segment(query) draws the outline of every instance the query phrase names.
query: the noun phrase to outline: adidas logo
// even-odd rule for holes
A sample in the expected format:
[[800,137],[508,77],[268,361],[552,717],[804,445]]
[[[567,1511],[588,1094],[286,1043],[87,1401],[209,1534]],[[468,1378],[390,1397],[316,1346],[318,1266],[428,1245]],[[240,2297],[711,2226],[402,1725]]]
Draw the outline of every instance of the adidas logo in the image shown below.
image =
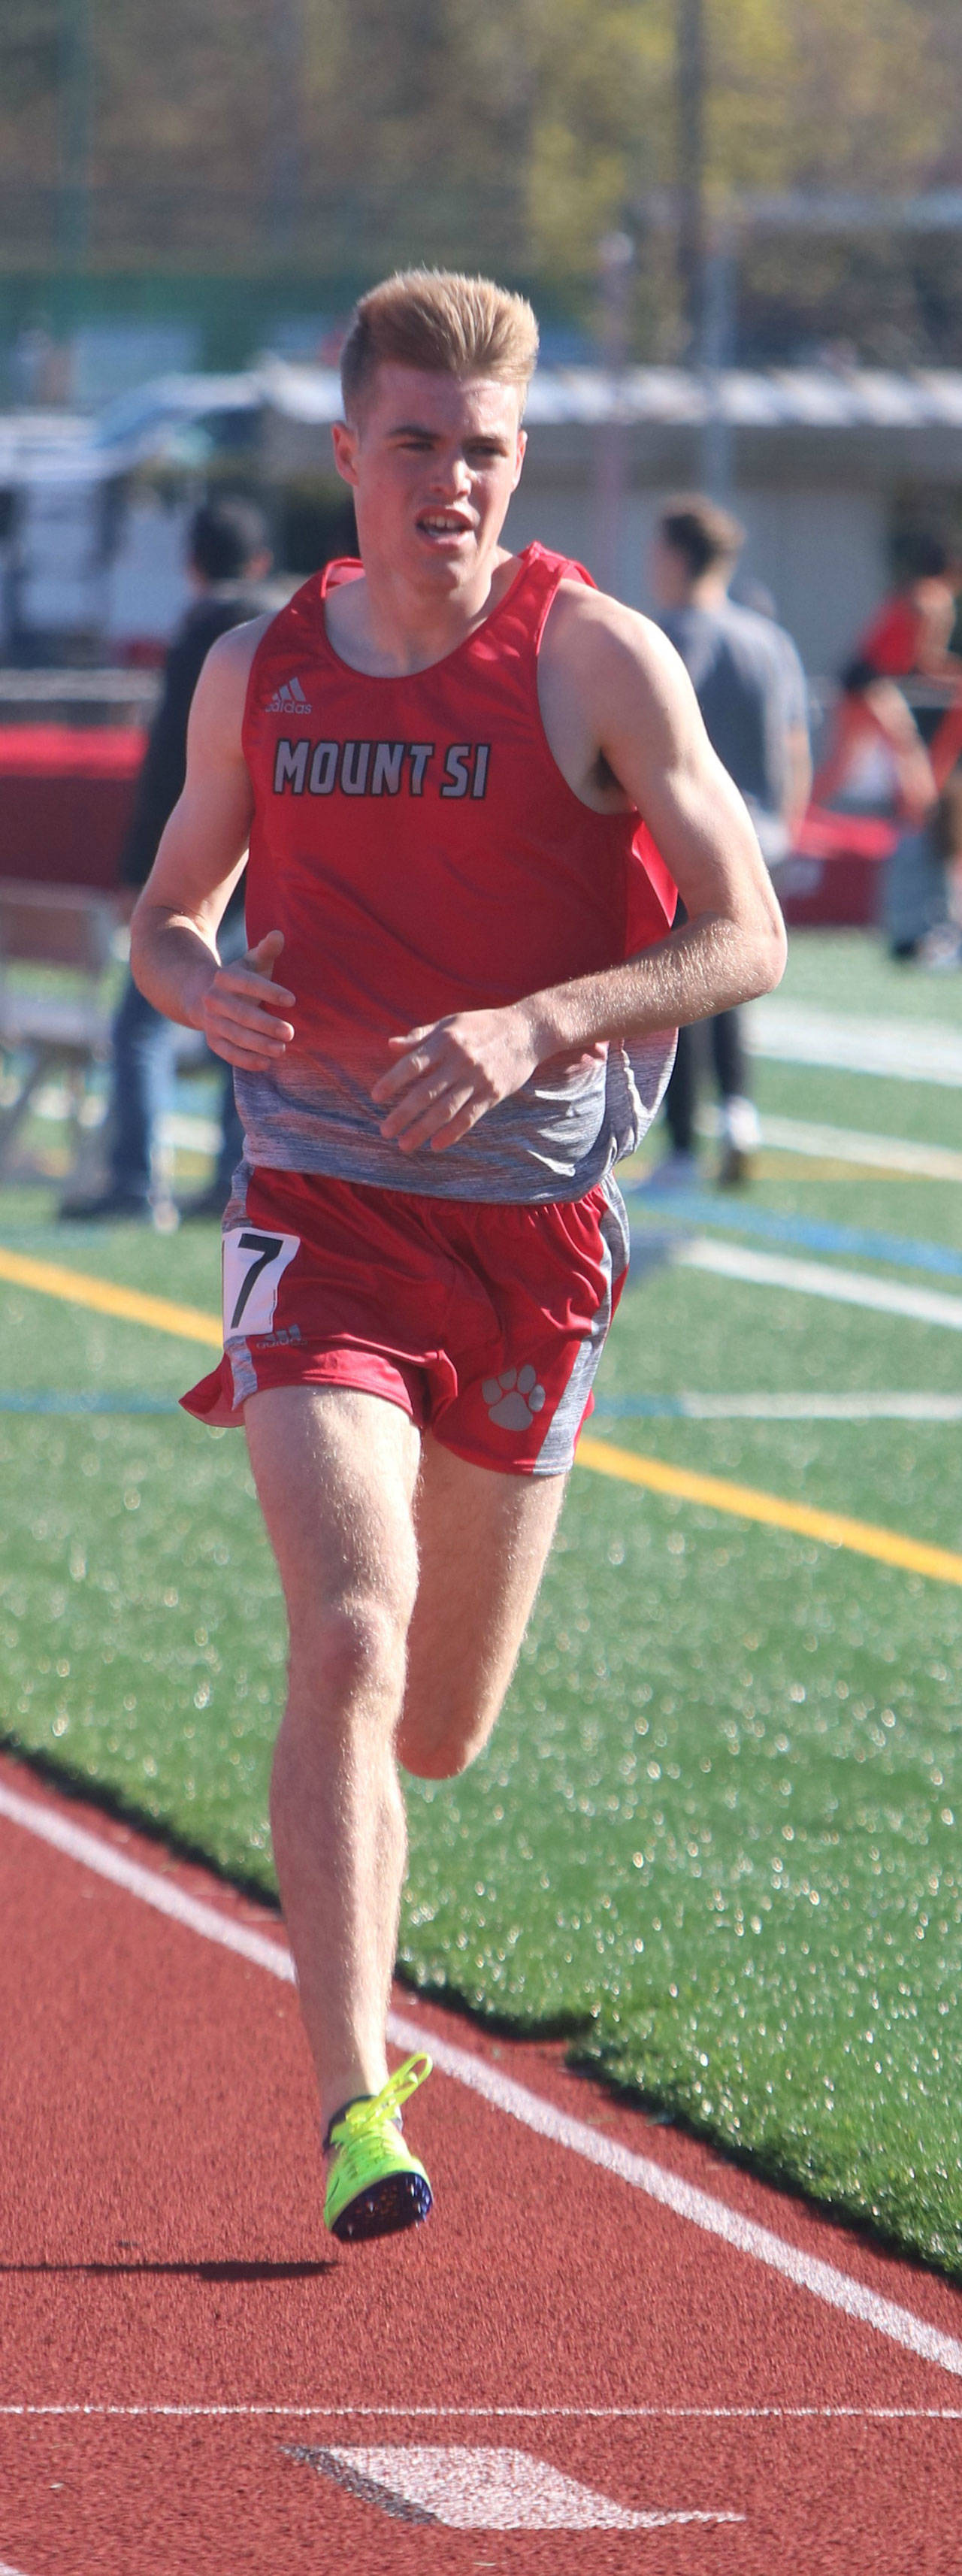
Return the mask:
[[311,709],[298,678],[293,676],[290,680],[281,683],[274,695],[267,703],[267,712],[309,714]]

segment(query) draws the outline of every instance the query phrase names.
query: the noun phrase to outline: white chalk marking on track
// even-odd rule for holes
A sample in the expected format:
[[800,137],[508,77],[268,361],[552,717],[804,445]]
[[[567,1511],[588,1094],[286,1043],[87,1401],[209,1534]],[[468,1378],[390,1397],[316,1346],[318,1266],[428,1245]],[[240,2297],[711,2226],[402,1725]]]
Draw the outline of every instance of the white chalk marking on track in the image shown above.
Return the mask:
[[757,1285],[787,1289],[962,1331],[962,1296],[925,1289],[828,1264],[770,1254],[710,1238],[696,1236],[673,1245],[669,1256],[672,1264]]
[[21,2576],[21,2571],[14,2568],[7,2562],[0,2562],[0,2576]]
[[[392,2012],[387,2029],[391,2043],[406,2052],[429,2052],[435,2067],[531,2130],[641,2191],[678,2216],[769,2267],[790,2282],[927,2361],[962,2378],[962,2342],[822,2260],[807,2253],[656,2162],[601,2135],[477,2057]],[[128,1859],[117,1847],[43,1805],[0,1786],[0,1814],[175,1921],[290,1983],[295,1977],[289,1950],[279,1941],[260,1934],[188,1894],[173,1881]]]
[[349,2491],[403,2518],[460,2530],[637,2530],[686,2523],[709,2524],[743,2522],[746,2516],[728,2511],[633,2509],[623,2507],[525,2451],[470,2446],[393,2446],[298,2448],[293,2456],[343,2484]]
[[371,2420],[382,2421],[599,2421],[852,2421],[868,2423],[953,2423],[962,2421],[962,2408],[925,2408],[818,2406],[731,2406],[697,2407],[680,2405],[590,2406],[330,2406],[323,2403],[291,2402],[141,2403],[115,2404],[74,2401],[60,2403],[0,2402],[0,2418],[165,2419],[179,2420],[288,2419],[330,2422]]
[[773,997],[753,1003],[746,1014],[748,1046],[753,1053],[783,1061],[798,1062],[949,1087],[962,1087],[962,1032],[954,1025],[852,1014],[842,1014]]

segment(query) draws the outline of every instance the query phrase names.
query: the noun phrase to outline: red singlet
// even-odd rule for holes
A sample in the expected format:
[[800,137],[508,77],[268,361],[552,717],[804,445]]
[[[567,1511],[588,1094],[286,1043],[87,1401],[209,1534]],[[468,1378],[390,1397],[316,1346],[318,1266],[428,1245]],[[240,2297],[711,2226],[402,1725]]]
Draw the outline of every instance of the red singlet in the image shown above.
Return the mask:
[[251,670],[242,738],[255,795],[246,902],[250,942],[279,927],[285,936],[277,975],[294,992],[296,1040],[276,1071],[236,1078],[250,1166],[321,1174],[422,1195],[527,1203],[581,1198],[644,1133],[665,1085],[675,1034],[660,1031],[628,1050],[613,1044],[606,1063],[554,1061],[488,1114],[457,1147],[405,1157],[382,1135],[370,1088],[387,1065],[385,1039],[458,1010],[503,1006],[541,989],[619,962],[662,937],[675,909],[674,886],[636,814],[597,814],[579,802],[552,757],[539,712],[536,660],[559,581],[591,579],[578,565],[532,544],[500,604],[456,650],[429,668],[402,678],[369,677],[342,662],[327,638],[323,604],[328,587],[359,577],[361,565],[341,561],[307,583],[266,629]]
[[503,1472],[549,1476],[567,1471],[627,1262],[627,1222],[610,1167],[648,1124],[671,1063],[673,1031],[589,1061],[548,1063],[453,1149],[407,1157],[382,1137],[369,1089],[386,1062],[384,1037],[459,1009],[496,1006],[620,960],[663,936],[675,890],[636,815],[596,815],[575,798],[548,749],[537,698],[537,651],[560,579],[587,578],[576,565],[531,546],[501,604],[451,656],[408,679],[369,678],[344,665],[326,639],[325,589],[361,570],[345,563],[306,585],[267,630],[252,664],[243,736],[256,798],[248,883],[248,935],[284,930],[280,975],[295,995],[296,1042],[276,1074],[237,1077],[247,1151],[224,1222],[225,1355],[220,1367],[184,1400],[207,1421],[238,1422],[250,1398],[289,1385],[349,1387],[393,1403],[467,1461]]
[[920,610],[907,595],[897,593],[884,602],[859,638],[855,650],[855,662],[870,664],[879,676],[906,677],[915,669],[924,623]]

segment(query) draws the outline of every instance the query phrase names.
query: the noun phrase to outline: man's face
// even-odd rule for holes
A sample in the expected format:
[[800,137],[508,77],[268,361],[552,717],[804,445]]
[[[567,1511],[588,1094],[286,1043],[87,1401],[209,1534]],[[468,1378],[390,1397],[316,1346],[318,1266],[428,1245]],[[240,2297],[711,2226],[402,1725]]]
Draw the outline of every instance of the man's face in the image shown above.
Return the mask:
[[518,388],[491,377],[455,378],[386,361],[378,368],[356,423],[334,427],[335,459],[340,473],[353,489],[361,552],[366,562],[383,564],[422,586],[452,594],[467,585],[492,556],[521,468],[525,445]]

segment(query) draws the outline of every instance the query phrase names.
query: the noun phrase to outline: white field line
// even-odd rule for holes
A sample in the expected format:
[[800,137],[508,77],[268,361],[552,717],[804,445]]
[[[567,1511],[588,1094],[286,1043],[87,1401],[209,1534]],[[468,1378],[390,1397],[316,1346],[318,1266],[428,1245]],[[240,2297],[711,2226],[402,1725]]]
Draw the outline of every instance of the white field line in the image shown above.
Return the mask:
[[[793,1393],[680,1393],[664,1418],[723,1421],[741,1419],[779,1422],[817,1420],[846,1422],[899,1421],[946,1423],[962,1421],[962,1395],[912,1392],[828,1394],[812,1391]],[[632,1417],[630,1399],[610,1413],[604,1404],[597,1408],[608,1419],[649,1418],[642,1408]]]
[[775,1059],[953,1087],[962,1087],[962,1031],[953,1025],[837,1013],[772,997],[753,1003],[746,1014],[747,1043],[753,1053]]
[[[392,2013],[387,2027],[391,2043],[407,2053],[428,2051],[436,2068],[531,2130],[641,2191],[674,2214],[765,2265],[785,2279],[927,2361],[962,2378],[962,2342],[817,2257],[812,2256],[657,2163],[602,2136],[467,2051],[422,2030],[403,2015]],[[0,1783],[0,1814],[184,1926],[289,1982],[294,1982],[293,1964],[287,1947],[188,1895],[173,1881],[126,1858],[117,1848],[38,1802],[21,1797]]]
[[[178,1149],[208,1154],[216,1153],[221,1143],[220,1122],[197,1113],[173,1111],[162,1115],[159,1124],[161,1145],[169,1149]],[[70,1115],[73,1107],[72,1095],[64,1084],[51,1083],[41,1086],[33,1096],[33,1114],[45,1121],[61,1123]],[[107,1095],[88,1095],[80,1122],[87,1130],[105,1124],[108,1108]]]
[[161,1143],[169,1149],[178,1149],[207,1154],[217,1154],[223,1137],[219,1121],[191,1113],[171,1112],[159,1122]]
[[945,1292],[913,1287],[842,1267],[756,1251],[747,1247],[697,1236],[671,1246],[670,1263],[753,1284],[803,1293],[962,1331],[962,1297]]
[[962,1151],[823,1124],[764,1114],[761,1121],[763,1143],[805,1156],[821,1157],[937,1181],[962,1182]]

